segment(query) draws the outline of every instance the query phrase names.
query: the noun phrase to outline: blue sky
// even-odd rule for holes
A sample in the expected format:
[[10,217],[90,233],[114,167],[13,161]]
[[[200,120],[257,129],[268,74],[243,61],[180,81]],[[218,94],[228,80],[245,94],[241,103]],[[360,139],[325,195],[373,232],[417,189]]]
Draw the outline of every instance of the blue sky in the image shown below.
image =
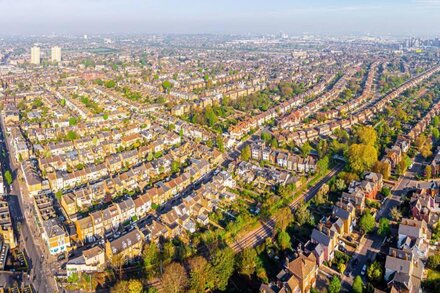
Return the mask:
[[291,0],[0,0],[0,34],[83,33],[243,33],[271,33],[286,32],[291,34],[312,33],[320,33],[334,35],[356,33],[407,35],[440,35],[440,0],[332,0],[305,0],[301,1]]

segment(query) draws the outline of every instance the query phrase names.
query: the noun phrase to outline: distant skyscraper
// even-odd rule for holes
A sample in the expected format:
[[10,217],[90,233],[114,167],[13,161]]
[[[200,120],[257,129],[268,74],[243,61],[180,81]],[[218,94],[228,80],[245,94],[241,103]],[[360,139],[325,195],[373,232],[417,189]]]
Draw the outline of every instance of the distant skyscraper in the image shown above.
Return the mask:
[[61,62],[61,48],[57,46],[51,48],[51,61],[54,62]]
[[35,46],[31,48],[31,64],[34,64],[39,65],[40,63],[40,48]]

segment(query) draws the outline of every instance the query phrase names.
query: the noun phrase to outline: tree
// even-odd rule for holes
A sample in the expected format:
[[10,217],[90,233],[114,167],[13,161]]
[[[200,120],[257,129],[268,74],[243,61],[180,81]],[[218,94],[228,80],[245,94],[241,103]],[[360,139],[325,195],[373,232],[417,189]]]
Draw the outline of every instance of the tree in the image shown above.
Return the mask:
[[288,233],[284,231],[282,231],[278,233],[277,238],[277,242],[279,246],[282,250],[285,250],[291,247],[291,239]]
[[344,180],[342,178],[338,178],[338,180],[337,178],[334,184],[334,188],[335,187],[337,191],[342,191],[346,189],[347,187]]
[[67,139],[72,141],[76,139],[77,137],[77,135],[75,131],[71,130],[69,131],[68,131],[67,135]]
[[254,248],[246,248],[238,255],[237,260],[237,268],[240,274],[250,277],[255,271],[257,254]]
[[377,150],[371,145],[357,144],[352,144],[349,148],[347,155],[348,162],[352,170],[357,173],[362,173],[367,170],[371,168],[377,160],[378,156]]
[[382,281],[384,271],[381,264],[377,261],[374,261],[367,269],[367,276],[370,281],[374,282],[378,282]]
[[323,139],[321,140],[319,140],[317,147],[318,154],[320,158],[324,157],[328,152],[329,146],[327,140]]
[[190,271],[190,288],[195,292],[205,292],[205,290],[208,286],[208,282],[210,281],[210,277],[212,274],[210,265],[204,257],[200,256],[196,256],[188,260]]
[[359,224],[360,229],[366,234],[367,233],[371,231],[372,231],[375,226],[375,220],[373,216],[371,214],[369,210],[367,210],[361,218]]
[[364,288],[364,284],[361,277],[358,274],[353,281],[352,292],[355,293],[362,293]]
[[381,190],[381,193],[386,197],[387,197],[391,194],[391,190],[390,188],[385,186],[385,188],[384,186]]
[[330,156],[325,156],[318,160],[317,165],[318,173],[322,175],[323,175],[328,171],[330,162],[329,157]]
[[359,143],[362,144],[374,146],[376,144],[377,138],[377,134],[375,129],[371,126],[360,126],[356,131],[356,135],[358,138]]
[[293,220],[293,216],[290,207],[284,207],[280,209],[280,210],[277,214],[276,222],[276,226],[279,230],[284,231],[285,231],[288,226],[290,225]]
[[105,87],[110,88],[114,88],[116,85],[115,81],[113,80],[109,80],[105,82]]
[[402,214],[398,208],[397,207],[393,207],[390,211],[390,215],[391,217],[394,221],[398,221],[402,218]]
[[391,167],[389,163],[378,161],[373,165],[372,170],[373,172],[382,174],[384,179],[388,179],[391,175]]
[[390,221],[386,218],[381,218],[379,221],[379,223],[378,234],[382,236],[388,236],[390,233]]
[[176,173],[180,171],[180,163],[178,161],[174,160],[173,160],[171,164],[171,171],[172,173]]
[[244,161],[249,161],[251,157],[251,149],[249,145],[246,145],[241,151],[241,159]]
[[147,269],[150,268],[158,266],[160,261],[160,251],[156,243],[154,242],[149,243],[151,244],[146,244],[144,247],[142,255],[143,257],[144,265]]
[[277,140],[274,136],[270,142],[270,145],[271,147],[276,149],[276,147],[277,149],[279,145]]
[[185,289],[188,283],[188,278],[186,272],[184,268],[181,264],[176,262],[173,262],[165,268],[164,273],[161,278],[161,283],[167,285],[163,287],[165,292],[170,293],[174,293],[185,292]]
[[122,273],[124,264],[125,264],[127,259],[126,258],[122,253],[118,254],[112,255],[110,263],[111,263],[111,266],[115,272],[116,273],[117,273],[120,280],[122,277]]
[[212,269],[213,267],[214,284],[212,289],[218,289],[224,291],[228,283],[228,281],[234,270],[235,260],[234,254],[233,250],[228,247],[221,249],[217,249],[212,256],[211,263]]
[[436,270],[440,269],[440,254],[437,253],[428,257],[427,266],[432,269],[435,270]]
[[223,137],[219,135],[216,138],[215,143],[216,141],[216,145],[222,153],[223,151],[224,153],[225,147],[224,149],[224,144]]
[[302,204],[296,208],[296,209],[294,213],[294,217],[299,226],[301,226],[305,224],[306,223],[311,221],[311,215],[309,210],[308,210],[306,205]]
[[268,132],[263,131],[261,134],[261,138],[267,143],[269,143],[271,141],[272,137],[272,135]]
[[172,87],[172,83],[170,81],[166,80],[162,82],[162,87],[165,93],[169,93]]
[[327,201],[327,195],[330,189],[328,184],[323,184],[319,190],[318,191],[314,199],[316,204],[318,205],[323,204]]
[[336,276],[333,276],[330,282],[328,290],[329,290],[329,293],[339,293],[341,289],[341,283],[340,279]]
[[7,170],[4,175],[7,183],[9,185],[11,185],[13,181],[12,175],[10,171],[8,170]]
[[307,158],[307,157],[312,149],[311,144],[310,146],[309,142],[305,142],[301,147],[301,149],[300,147],[301,153],[303,158]]
[[432,169],[431,165],[427,165],[425,168],[425,178],[429,180],[430,178],[431,180],[432,174]]
[[76,117],[73,117],[69,118],[69,126],[73,126],[77,125],[77,121],[78,122]]

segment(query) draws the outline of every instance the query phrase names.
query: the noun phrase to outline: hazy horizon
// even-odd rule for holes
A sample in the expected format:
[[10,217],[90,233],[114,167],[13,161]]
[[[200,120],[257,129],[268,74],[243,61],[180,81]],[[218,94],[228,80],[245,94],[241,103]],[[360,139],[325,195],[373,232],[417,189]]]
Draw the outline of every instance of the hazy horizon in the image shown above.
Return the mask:
[[16,34],[27,35],[32,34],[53,34],[144,33],[156,33],[189,34],[212,33],[217,34],[276,33],[283,32],[291,34],[299,34],[304,33],[338,35],[345,34],[406,35],[440,36],[440,0],[403,0],[377,1],[346,0],[328,1],[323,0],[299,1],[278,0],[268,1],[260,0],[222,1],[204,0],[166,0],[158,1],[144,0],[4,0],[0,0],[2,10],[0,20],[0,35]]

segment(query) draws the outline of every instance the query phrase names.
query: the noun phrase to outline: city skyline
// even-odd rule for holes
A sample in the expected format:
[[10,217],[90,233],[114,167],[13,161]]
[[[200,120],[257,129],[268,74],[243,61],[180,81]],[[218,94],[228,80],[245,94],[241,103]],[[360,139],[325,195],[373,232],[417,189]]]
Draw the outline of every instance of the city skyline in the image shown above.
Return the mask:
[[330,5],[327,1],[315,0],[306,2],[278,0],[269,2],[260,0],[254,1],[245,0],[238,2],[228,0],[219,2],[194,0],[180,1],[173,0],[159,1],[145,1],[131,0],[127,1],[113,0],[108,1],[96,0],[65,1],[47,0],[32,1],[28,0],[11,1],[7,0],[0,0],[3,12],[0,21],[0,35],[54,34],[137,33],[195,33],[234,34],[279,33],[300,34],[304,33],[333,35],[354,34],[435,36],[439,34],[440,20],[437,16],[440,11],[440,0],[372,1],[349,1],[343,0],[333,1]]

